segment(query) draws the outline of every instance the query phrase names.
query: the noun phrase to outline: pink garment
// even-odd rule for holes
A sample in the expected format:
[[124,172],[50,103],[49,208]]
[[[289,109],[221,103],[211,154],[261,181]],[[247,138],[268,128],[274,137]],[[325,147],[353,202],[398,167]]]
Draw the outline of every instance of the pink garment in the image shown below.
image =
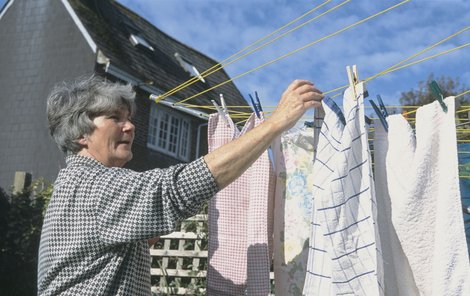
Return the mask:
[[[270,295],[270,285],[269,278],[272,252],[273,206],[275,183],[274,171],[266,151],[243,175],[216,195],[209,203],[209,250],[207,278],[207,295],[221,296],[226,295]],[[208,132],[208,146],[210,152],[244,134],[262,122],[252,114],[240,132],[229,117],[229,125],[217,114],[212,114],[209,119]]]

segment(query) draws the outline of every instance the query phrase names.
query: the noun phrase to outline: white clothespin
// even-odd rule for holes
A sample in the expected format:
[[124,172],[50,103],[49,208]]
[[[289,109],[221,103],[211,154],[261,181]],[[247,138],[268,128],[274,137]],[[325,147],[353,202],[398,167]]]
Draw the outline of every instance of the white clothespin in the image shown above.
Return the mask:
[[223,94],[219,94],[220,102],[221,100],[222,109],[225,115],[228,116],[229,116],[228,108],[227,108],[224,98]]
[[222,94],[220,94],[220,98],[222,106],[223,107],[219,106],[215,100],[211,100],[212,103],[215,107],[217,111],[222,118],[228,127],[230,124],[228,118],[229,114],[226,106],[225,101]]

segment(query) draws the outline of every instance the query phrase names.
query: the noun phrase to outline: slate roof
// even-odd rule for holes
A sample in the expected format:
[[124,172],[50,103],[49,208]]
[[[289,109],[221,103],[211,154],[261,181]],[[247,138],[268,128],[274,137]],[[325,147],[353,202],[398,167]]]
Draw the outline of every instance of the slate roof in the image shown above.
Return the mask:
[[[111,64],[143,81],[153,81],[156,87],[166,92],[191,78],[178,62],[173,54],[178,53],[196,67],[201,73],[216,64],[216,61],[169,36],[135,13],[115,1],[103,0],[67,0],[74,10],[97,46],[111,62]],[[234,84],[231,82],[186,102],[197,105],[212,105],[210,99],[218,98],[220,93],[224,94],[227,105],[248,105],[244,98]],[[222,70],[205,78],[205,83],[199,81],[174,95],[179,100],[186,98],[227,80],[231,78]],[[130,33],[144,37],[154,49],[154,51],[139,46],[135,47],[129,40]]]

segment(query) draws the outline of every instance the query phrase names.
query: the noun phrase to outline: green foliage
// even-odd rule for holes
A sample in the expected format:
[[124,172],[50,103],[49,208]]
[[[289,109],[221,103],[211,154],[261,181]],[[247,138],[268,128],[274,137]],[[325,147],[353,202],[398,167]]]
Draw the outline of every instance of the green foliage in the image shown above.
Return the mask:
[[[436,79],[432,73],[426,81],[420,81],[418,87],[409,91],[401,93],[400,102],[401,105],[414,106],[414,108],[403,110],[408,118],[415,118],[416,113],[414,111],[420,106],[431,103],[436,100],[433,93],[430,89],[429,84],[434,80],[437,82],[442,92],[444,97],[458,95],[469,89],[463,84],[461,84],[458,78],[446,77],[442,76]],[[456,117],[456,123],[461,131],[457,134],[458,140],[465,140],[470,139],[469,110],[470,100],[467,95],[456,99],[455,103]]]
[[[402,92],[400,99],[400,103],[403,105],[420,106],[431,103],[436,100],[429,87],[430,82],[434,80],[437,82],[443,93],[444,97],[455,95],[462,93],[467,90],[466,86],[461,84],[458,78],[454,79],[450,77],[446,77],[442,76],[438,78],[434,78],[434,74],[431,74],[426,81],[420,81],[417,89],[414,89],[406,92]],[[469,104],[468,99],[462,99],[458,102],[461,104]]]
[[28,189],[20,193],[12,195],[11,199],[3,194],[0,198],[0,212],[1,216],[0,223],[0,295],[37,295],[37,264],[39,243],[43,220],[43,216],[52,192],[52,185],[41,179],[35,181]]

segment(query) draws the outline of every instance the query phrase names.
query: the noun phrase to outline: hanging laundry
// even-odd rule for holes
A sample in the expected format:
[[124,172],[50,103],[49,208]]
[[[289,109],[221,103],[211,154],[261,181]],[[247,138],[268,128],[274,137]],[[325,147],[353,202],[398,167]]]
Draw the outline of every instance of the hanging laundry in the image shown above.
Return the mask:
[[275,158],[275,165],[277,178],[275,200],[274,219],[274,261],[275,295],[302,295],[308,255],[308,246],[312,200],[312,193],[310,189],[313,185],[312,175],[314,151],[314,131],[311,127],[298,130],[284,134],[272,145]]
[[[243,175],[216,195],[209,203],[209,235],[207,283],[207,295],[221,296],[226,295],[268,295],[270,291],[270,270],[272,250],[272,240],[273,218],[272,214],[275,183],[275,176],[267,152],[265,152]],[[252,114],[240,132],[231,119],[227,117],[227,121],[223,120],[219,114],[212,114],[209,119],[208,132],[208,144],[210,152],[247,132],[262,122]]]
[[381,241],[384,272],[384,285],[385,295],[402,296],[412,296],[419,295],[408,260],[405,255],[399,241],[394,227],[392,223],[391,213],[392,209],[387,180],[386,159],[388,148],[388,134],[380,119],[374,119],[374,171],[378,218],[377,222]]
[[[330,99],[324,99],[322,103],[326,113],[315,159],[313,176],[314,180],[313,193],[314,199],[312,217],[312,230],[309,249],[308,267],[303,295],[383,295],[383,271],[380,240],[376,222],[377,218],[374,186],[371,169],[370,153],[368,143],[367,127],[365,121],[363,101],[364,87],[363,83],[358,83],[354,92],[351,87],[346,90],[343,101],[345,117],[339,107]],[[352,93],[358,93],[357,97]]]
[[456,135],[454,96],[444,99],[449,111],[445,112],[437,101],[419,108],[416,115],[416,136],[403,115],[392,115],[387,118],[389,129],[388,137],[389,145],[386,161],[387,177],[391,203],[391,216],[398,238],[410,265],[414,280],[419,291],[419,295],[470,295],[470,269],[465,236],[459,187]]

